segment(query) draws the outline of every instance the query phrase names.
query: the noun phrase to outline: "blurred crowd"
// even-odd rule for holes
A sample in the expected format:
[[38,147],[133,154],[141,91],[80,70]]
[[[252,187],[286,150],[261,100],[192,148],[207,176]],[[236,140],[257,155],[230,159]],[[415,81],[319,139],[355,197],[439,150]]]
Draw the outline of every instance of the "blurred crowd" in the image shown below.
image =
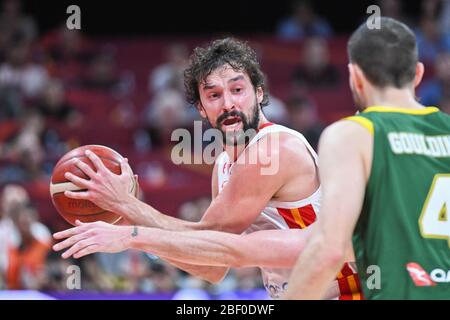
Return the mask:
[[[41,214],[24,185],[33,181],[48,180],[55,162],[66,152],[78,144],[75,138],[63,133],[67,130],[83,131],[88,117],[85,110],[68,97],[70,92],[102,92],[120,100],[116,108],[105,111],[104,117],[112,120],[119,128],[125,130],[133,123],[132,146],[137,153],[150,152],[169,146],[173,130],[180,127],[192,130],[193,121],[200,119],[195,108],[187,104],[184,97],[183,72],[189,57],[189,46],[181,42],[168,45],[164,60],[147,72],[146,103],[137,107],[133,106],[133,95],[139,94],[134,74],[118,62],[114,45],[100,45],[77,30],[68,30],[64,24],[50,32],[41,35],[34,17],[23,12],[20,0],[4,0],[0,15],[0,289],[35,289],[51,291],[66,291],[67,267],[73,264],[80,265],[82,272],[82,289],[97,291],[157,292],[178,290],[182,288],[204,289],[217,293],[235,290],[249,290],[262,287],[258,269],[233,269],[221,284],[212,285],[194,278],[150,255],[134,251],[117,254],[96,254],[76,261],[63,259],[51,250],[53,226],[42,222]],[[291,69],[286,83],[276,85],[288,88],[279,96],[272,91],[269,104],[264,110],[269,120],[288,126],[303,133],[315,149],[326,122],[320,118],[317,103],[308,93],[314,90],[333,91],[347,89],[346,73],[330,59],[330,40],[336,35],[330,23],[317,12],[312,1],[302,0],[292,2],[291,14],[280,21],[273,36],[285,42],[298,41],[302,44],[296,67]],[[437,106],[450,114],[450,0],[422,0],[420,16],[412,17],[405,13],[400,0],[378,0],[382,15],[394,17],[408,24],[416,32],[420,58],[427,66],[426,78],[417,93],[423,104]],[[177,213],[180,218],[198,222],[210,202],[208,194],[182,204]],[[157,166],[147,166],[148,176],[157,186],[165,182],[164,170]]]
[[[222,283],[213,285],[192,277],[153,256],[139,251],[131,250],[116,254],[107,254],[99,253],[84,257],[78,260],[70,259],[63,260],[59,253],[52,251],[51,247],[54,243],[49,228],[39,221],[39,216],[26,190],[19,185],[8,184],[4,187],[0,197],[0,290],[33,289],[48,292],[63,292],[71,289],[69,276],[73,274],[69,267],[76,264],[80,269],[80,289],[92,292],[108,292],[117,291],[133,293],[139,292],[144,293],[178,292],[187,298],[190,293],[179,291],[189,289],[201,290],[217,296],[238,290],[246,291],[262,287],[258,269],[253,268],[232,270],[230,274]],[[209,204],[209,198],[201,198],[185,204],[180,208],[179,216],[184,219],[197,222]]]

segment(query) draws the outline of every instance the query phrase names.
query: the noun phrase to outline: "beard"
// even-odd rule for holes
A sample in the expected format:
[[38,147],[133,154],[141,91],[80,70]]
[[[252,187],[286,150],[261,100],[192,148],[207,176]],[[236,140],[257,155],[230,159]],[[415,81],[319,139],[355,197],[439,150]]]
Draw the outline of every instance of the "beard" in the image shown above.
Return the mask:
[[[253,138],[257,131],[260,119],[259,114],[259,105],[255,100],[255,104],[250,112],[250,116],[248,117],[243,113],[239,111],[224,112],[223,114],[218,117],[214,126],[213,127],[217,129],[222,133],[223,141],[223,145],[234,146],[246,144]],[[242,129],[230,132],[222,129],[223,122],[230,117],[238,117],[242,124]]]

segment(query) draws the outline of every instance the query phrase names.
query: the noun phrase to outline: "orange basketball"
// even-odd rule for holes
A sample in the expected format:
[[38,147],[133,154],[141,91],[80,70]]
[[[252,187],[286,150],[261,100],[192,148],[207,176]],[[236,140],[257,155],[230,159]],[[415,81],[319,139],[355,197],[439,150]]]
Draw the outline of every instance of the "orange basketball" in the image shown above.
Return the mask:
[[[85,145],[72,150],[63,156],[57,163],[53,171],[50,184],[50,192],[53,204],[60,215],[70,224],[75,225],[76,220],[83,222],[103,221],[109,223],[116,223],[122,218],[115,213],[104,210],[88,200],[72,199],[68,198],[64,195],[64,191],[84,191],[65,178],[64,173],[69,172],[85,179],[90,179],[70,160],[77,158],[90,166],[95,172],[95,167],[85,154],[85,150],[90,150],[96,154],[110,171],[116,174],[121,174],[120,162],[123,158],[119,153],[110,148],[99,145]],[[134,176],[132,176],[133,182],[133,188],[132,192],[136,195],[137,190]]]

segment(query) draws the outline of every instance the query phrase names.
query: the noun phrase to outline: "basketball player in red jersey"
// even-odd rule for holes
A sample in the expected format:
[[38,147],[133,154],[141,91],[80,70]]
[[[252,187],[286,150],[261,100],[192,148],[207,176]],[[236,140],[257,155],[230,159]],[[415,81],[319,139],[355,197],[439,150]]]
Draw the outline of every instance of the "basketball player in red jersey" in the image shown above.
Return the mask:
[[[87,191],[83,192],[66,192],[66,196],[76,199],[87,199],[106,210],[118,213],[133,226],[115,226],[104,223],[81,224],[77,227],[55,234],[56,239],[69,238],[55,246],[55,251],[70,247],[63,255],[78,257],[95,252],[115,252],[131,248],[136,248],[157,254],[176,266],[193,275],[212,282],[221,281],[229,267],[236,264],[256,265],[261,268],[265,287],[273,298],[279,297],[286,288],[292,265],[309,233],[304,230],[315,221],[320,208],[321,192],[317,169],[317,155],[301,134],[285,127],[270,123],[265,117],[261,108],[268,103],[263,74],[257,61],[255,52],[243,42],[228,38],[212,42],[207,48],[195,48],[189,68],[185,71],[185,82],[189,102],[196,105],[202,117],[224,134],[224,152],[218,157],[213,171],[212,184],[213,199],[200,222],[187,222],[161,213],[152,207],[138,200],[130,194],[132,180],[126,163],[122,163],[122,175],[115,175],[108,171],[97,156],[91,152],[87,154],[97,169],[93,170],[87,165],[75,160],[77,165],[91,180],[86,180],[67,173],[66,178]],[[357,276],[353,265],[346,263],[331,287],[325,298],[360,298]],[[272,165],[276,163],[276,172],[264,174],[268,163],[263,163],[261,155],[265,155]],[[245,132],[252,129],[256,132],[247,142]],[[220,246],[231,249],[226,254],[216,247]],[[253,247],[240,245],[249,240]],[[227,233],[199,230],[223,231]],[[255,254],[256,247],[261,254]],[[241,236],[230,234],[247,234]]]

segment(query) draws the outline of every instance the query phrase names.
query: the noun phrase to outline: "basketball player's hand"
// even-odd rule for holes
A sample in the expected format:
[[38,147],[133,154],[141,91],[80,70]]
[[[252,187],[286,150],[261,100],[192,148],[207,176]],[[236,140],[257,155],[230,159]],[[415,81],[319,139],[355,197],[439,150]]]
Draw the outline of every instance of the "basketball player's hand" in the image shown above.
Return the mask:
[[133,180],[133,174],[126,158],[120,163],[121,169],[121,174],[119,175],[113,173],[108,169],[104,165],[100,158],[91,151],[87,150],[86,155],[94,165],[95,171],[88,165],[77,159],[73,160],[75,165],[85,174],[89,177],[89,180],[81,178],[69,172],[65,172],[65,178],[86,191],[65,191],[65,196],[69,198],[89,200],[105,210],[114,212],[120,214],[123,212],[122,207],[132,198],[134,198],[134,192],[136,181],[136,175]]
[[132,232],[133,227],[117,226],[103,222],[83,223],[77,220],[76,223],[76,227],[59,232],[54,234],[53,237],[58,240],[66,239],[53,246],[53,250],[58,251],[65,249],[68,249],[61,255],[65,259],[70,257],[79,258],[96,252],[115,253],[127,250],[129,241],[132,236]]

